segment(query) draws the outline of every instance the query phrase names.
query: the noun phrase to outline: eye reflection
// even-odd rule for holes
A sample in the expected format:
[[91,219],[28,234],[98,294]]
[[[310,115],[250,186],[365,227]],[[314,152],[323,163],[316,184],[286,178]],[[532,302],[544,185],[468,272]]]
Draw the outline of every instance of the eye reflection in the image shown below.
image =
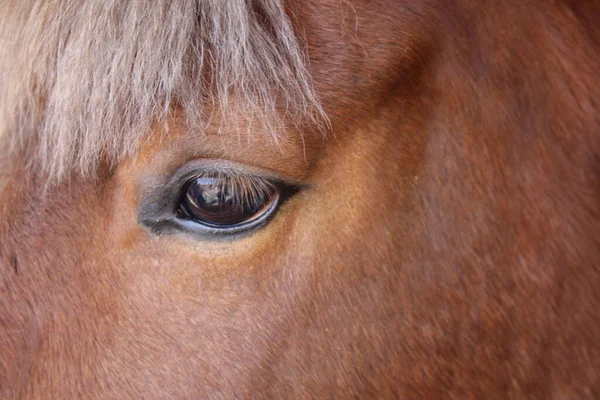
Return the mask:
[[246,224],[259,218],[273,208],[279,197],[277,189],[269,182],[261,178],[222,175],[208,176],[204,175],[192,179],[184,186],[179,206],[181,216],[197,223],[211,227],[231,227]]
[[234,198],[234,193],[232,192],[230,184],[226,184],[216,177],[201,177],[196,179],[193,185],[190,185],[190,189],[187,191],[186,196],[191,205],[197,208],[208,207],[217,207],[222,208],[225,204],[233,202]]

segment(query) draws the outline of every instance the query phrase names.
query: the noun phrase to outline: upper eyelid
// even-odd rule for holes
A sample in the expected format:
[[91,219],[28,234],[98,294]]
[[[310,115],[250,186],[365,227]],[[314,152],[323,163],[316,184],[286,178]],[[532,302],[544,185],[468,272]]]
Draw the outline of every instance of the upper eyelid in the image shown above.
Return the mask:
[[220,159],[197,159],[189,162],[174,172],[169,179],[165,186],[173,187],[174,185],[180,187],[193,178],[195,174],[202,173],[216,173],[225,175],[229,174],[242,177],[245,176],[263,179],[275,183],[277,182],[292,186],[304,186],[296,180],[281,176],[281,175],[272,171],[240,164],[226,160]]

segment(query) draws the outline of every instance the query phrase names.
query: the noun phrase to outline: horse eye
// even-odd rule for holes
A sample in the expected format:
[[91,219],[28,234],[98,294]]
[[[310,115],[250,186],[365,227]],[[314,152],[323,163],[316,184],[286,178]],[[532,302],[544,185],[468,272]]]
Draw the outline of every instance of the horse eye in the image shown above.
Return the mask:
[[252,227],[265,220],[276,208],[280,198],[280,194],[275,185],[263,179],[247,177],[216,175],[205,175],[193,178],[183,185],[178,205],[177,215],[179,219],[187,220],[216,231],[240,230]]

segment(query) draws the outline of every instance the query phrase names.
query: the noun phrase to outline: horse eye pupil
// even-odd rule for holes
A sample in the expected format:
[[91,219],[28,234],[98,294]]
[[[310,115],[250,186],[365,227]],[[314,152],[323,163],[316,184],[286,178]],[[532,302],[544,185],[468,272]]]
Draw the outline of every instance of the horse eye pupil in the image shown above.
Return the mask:
[[218,227],[229,226],[240,224],[250,219],[258,212],[262,205],[253,205],[241,200],[243,194],[235,192],[235,187],[230,180],[216,177],[199,177],[194,179],[185,186],[180,203],[180,207],[184,215],[188,218],[206,225]]

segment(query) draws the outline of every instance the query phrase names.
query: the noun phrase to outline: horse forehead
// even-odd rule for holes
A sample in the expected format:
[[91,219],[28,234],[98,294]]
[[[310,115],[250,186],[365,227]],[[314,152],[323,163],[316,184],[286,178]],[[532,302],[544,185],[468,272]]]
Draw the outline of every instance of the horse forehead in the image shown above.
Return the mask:
[[[59,177],[77,168],[85,173],[96,168],[100,153],[113,161],[130,152],[152,131],[151,124],[157,120],[164,120],[175,106],[184,109],[191,130],[202,130],[211,116],[205,105],[217,105],[220,112],[228,115],[224,123],[241,115],[256,115],[256,124],[281,135],[286,123],[326,124],[327,118],[315,92],[306,64],[306,57],[280,1],[233,2],[174,2],[167,7],[160,1],[142,7],[140,2],[113,2],[107,5],[83,2],[77,7],[74,0],[63,0],[62,5],[36,7],[34,2],[15,2],[0,15],[6,22],[1,33],[7,40],[3,49],[4,78],[12,84],[3,86],[0,137],[9,136],[13,147],[22,148],[35,144],[39,151],[31,152],[39,162],[37,167]],[[36,58],[41,61],[34,66],[6,61]],[[140,24],[145,26],[144,36],[128,28]],[[18,44],[12,39],[16,36],[22,39]],[[230,103],[230,95],[239,100]]]
[[[191,131],[205,129],[202,119],[211,117],[205,109],[205,94],[220,108],[229,108],[228,88],[232,86],[243,113],[256,113],[258,122],[275,134],[283,135],[286,122],[317,122],[311,129],[327,126],[327,115],[340,129],[361,115],[374,111],[372,106],[386,96],[386,87],[394,84],[400,73],[394,70],[395,66],[413,58],[419,46],[410,39],[417,35],[397,35],[417,28],[415,13],[398,4],[387,2],[342,2],[332,0],[323,2],[288,3],[281,2],[199,3],[197,12],[184,11],[192,2],[174,4],[165,10],[157,3],[138,13],[139,3],[116,2],[109,7],[83,3],[81,12],[59,19],[60,7],[31,8],[32,3],[14,3],[7,15],[14,9],[15,19],[31,7],[30,20],[48,20],[50,24],[31,24],[29,29],[6,23],[30,42],[25,48],[7,46],[7,61],[11,51],[44,60],[52,46],[40,47],[38,38],[56,36],[63,45],[58,46],[55,63],[41,63],[37,71],[7,63],[14,92],[9,90],[6,104],[26,104],[21,111],[7,106],[2,121],[8,123],[3,135],[10,129],[13,144],[34,143],[39,149],[31,154],[40,161],[37,167],[57,176],[68,175],[73,168],[88,172],[96,167],[99,153],[115,161],[132,152],[144,137],[153,132],[152,121],[163,118],[172,104],[184,105]],[[13,120],[29,121],[18,114],[28,112],[27,108],[40,111],[30,120],[38,127],[13,125]],[[125,28],[127,23],[145,22],[148,31],[142,36]],[[210,93],[215,87],[201,85],[207,75],[220,94]],[[122,46],[110,46],[112,34],[121,38]],[[79,34],[65,36],[69,30],[59,24],[60,20]],[[79,54],[79,62],[75,64],[67,62],[73,53]],[[21,138],[35,131],[37,138],[32,142]],[[197,44],[189,31],[193,31],[202,38]],[[403,23],[398,25],[393,17],[400,13]],[[370,54],[367,49],[376,44],[378,51]],[[25,83],[34,78],[40,83],[32,86]],[[88,92],[72,89],[83,86],[90,88]],[[282,112],[291,121],[278,120]],[[318,97],[311,84],[314,80],[319,93]],[[94,24],[89,21],[91,15],[98,15]],[[400,43],[392,41],[393,36],[402,38]],[[306,58],[311,60],[308,70],[305,65]],[[87,39],[89,46],[81,45]],[[181,68],[189,64],[191,69]]]

